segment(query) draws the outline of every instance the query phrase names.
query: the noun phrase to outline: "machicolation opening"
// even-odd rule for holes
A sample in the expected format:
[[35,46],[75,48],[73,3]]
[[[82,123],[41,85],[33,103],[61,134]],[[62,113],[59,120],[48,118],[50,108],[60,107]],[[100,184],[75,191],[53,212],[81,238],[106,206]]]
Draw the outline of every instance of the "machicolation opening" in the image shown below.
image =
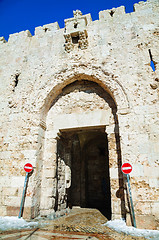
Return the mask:
[[78,44],[79,39],[79,35],[77,36],[72,36],[72,43],[74,44]]

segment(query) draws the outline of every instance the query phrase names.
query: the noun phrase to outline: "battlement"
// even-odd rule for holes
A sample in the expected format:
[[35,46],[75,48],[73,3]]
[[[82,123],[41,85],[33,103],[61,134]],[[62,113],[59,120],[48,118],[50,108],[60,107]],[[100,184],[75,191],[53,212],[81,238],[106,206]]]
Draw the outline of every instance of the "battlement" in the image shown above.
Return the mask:
[[54,32],[58,30],[59,28],[60,30],[59,24],[58,26],[58,22],[54,22],[56,23],[52,23],[48,24],[38,27],[35,28],[35,35],[41,37],[47,32]]
[[[143,16],[146,14],[153,14],[158,11],[159,13],[159,4],[158,0],[147,0],[146,2],[142,1],[138,3],[134,4],[134,11],[131,13],[127,13],[125,12],[125,8],[126,7],[122,6],[115,8],[104,10],[99,12],[99,19],[94,22],[102,21],[109,22],[111,21],[109,20],[116,19],[124,19],[124,16],[126,20],[127,20],[133,16],[139,16],[137,15]],[[54,22],[54,23],[47,24],[35,28],[35,36],[38,38],[44,37],[47,33],[47,35],[54,34],[60,29],[58,22]],[[18,33],[10,34],[9,37],[8,42],[10,43],[14,43],[14,41],[23,41],[24,39],[32,37],[31,33],[27,29],[26,31],[22,31]],[[85,18],[87,22],[86,27],[87,27],[92,23],[95,21],[92,21],[91,14],[85,14],[87,15],[82,15],[83,20]],[[65,26],[69,24],[72,20],[74,18],[64,19],[65,25]],[[0,37],[0,44],[5,44],[7,41],[3,38],[5,37]],[[61,31],[65,32],[65,28],[62,28]]]

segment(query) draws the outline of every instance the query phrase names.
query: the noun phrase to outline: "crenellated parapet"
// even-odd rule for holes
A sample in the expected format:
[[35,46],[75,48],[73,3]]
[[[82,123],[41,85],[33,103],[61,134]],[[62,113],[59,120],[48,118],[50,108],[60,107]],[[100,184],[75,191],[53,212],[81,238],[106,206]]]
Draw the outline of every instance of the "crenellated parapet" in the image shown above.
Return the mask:
[[[78,47],[82,49],[88,48],[87,47],[88,43],[87,36],[88,38],[88,33],[87,29],[89,25],[93,24],[90,14],[82,15],[81,10],[77,10],[73,12],[74,16],[73,18],[66,19],[65,22],[65,28],[60,30],[63,31],[63,35],[65,40],[65,51],[70,52],[72,50],[77,42]],[[123,22],[125,18],[126,22],[129,18],[132,19],[132,13],[134,17],[139,15],[143,17],[146,13],[153,14],[157,11],[159,11],[159,7],[158,0],[147,0],[146,2],[142,1],[138,3],[134,4],[134,12],[130,13],[126,13],[125,11],[125,7],[123,6],[106,10],[100,11],[99,14],[99,21],[109,22],[113,19],[119,20],[119,22],[122,17]],[[58,24],[58,22],[53,22],[55,23],[52,23],[41,26],[35,28],[35,37],[40,38],[42,38],[46,36],[51,36],[52,34],[56,34],[56,33],[60,28]],[[31,34],[28,30],[17,33],[11,34],[10,34],[8,42],[13,43],[17,41],[22,41],[33,36]],[[2,37],[0,37],[0,44],[2,44],[6,43],[6,40]],[[94,22],[98,22],[98,19],[97,21]]]
[[[65,27],[60,29],[58,22],[43,25],[35,28],[35,34],[32,36],[29,30],[23,31],[18,33],[10,34],[8,42],[2,37],[0,39],[0,50],[7,49],[10,51],[18,51],[20,56],[24,55],[23,58],[28,60],[27,54],[34,54],[40,51],[42,56],[44,47],[46,48],[45,54],[47,57],[47,52],[52,54],[52,55],[64,52],[64,54],[72,53],[76,54],[77,50],[81,55],[83,50],[92,49],[96,46],[100,45],[104,45],[108,46],[106,50],[102,54],[108,55],[110,51],[116,51],[112,46],[113,42],[115,43],[120,38],[119,42],[126,41],[130,42],[133,38],[135,46],[145,46],[147,45],[146,53],[144,53],[147,57],[148,48],[152,48],[152,42],[150,38],[155,38],[156,40],[159,33],[157,23],[159,20],[159,5],[158,0],[147,0],[146,2],[142,1],[134,5],[134,12],[126,14],[124,6],[101,11],[99,13],[99,20],[92,21],[91,14],[82,15],[81,11],[77,10],[73,12],[74,17],[65,20]],[[155,59],[157,59],[157,53],[152,50]],[[145,36],[145,43],[143,43],[142,37],[143,33]]]
[[125,6],[121,6],[119,7],[106,10],[100,11],[99,14],[99,20],[109,21],[112,18],[119,18],[119,19],[124,17],[127,18],[129,16],[131,19],[131,14],[136,15],[140,14],[139,15],[141,16],[145,14],[146,13],[152,13],[158,10],[159,8],[158,0],[147,0],[146,2],[144,1],[140,1],[140,2],[133,5],[133,7],[134,11],[131,13],[126,13],[125,10]]
[[21,41],[23,41],[27,38],[33,37],[32,36],[29,30],[25,30],[27,31],[22,31],[18,33],[10,34],[9,37],[8,41],[9,43],[13,43]]
[[125,11],[125,7],[123,6],[117,8],[113,8],[109,10],[104,10],[99,12],[99,20],[108,21],[112,18],[115,18],[119,17],[118,18],[122,15],[122,17],[125,13],[126,15]]
[[58,26],[58,22],[54,22],[56,23],[52,23],[48,24],[38,27],[35,28],[35,36],[39,37],[43,37],[47,32],[47,34],[49,33],[53,33],[60,29],[59,24]]

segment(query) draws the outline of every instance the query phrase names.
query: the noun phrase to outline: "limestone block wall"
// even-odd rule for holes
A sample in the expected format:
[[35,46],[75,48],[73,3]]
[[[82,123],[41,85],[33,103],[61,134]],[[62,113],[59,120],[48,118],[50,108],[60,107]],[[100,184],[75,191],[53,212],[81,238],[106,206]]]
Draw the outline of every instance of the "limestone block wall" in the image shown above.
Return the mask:
[[[90,14],[85,15],[75,14],[73,19],[65,23],[73,24],[82,18],[82,29],[79,28],[75,35],[70,34],[72,27],[68,29],[59,29],[58,23],[51,23],[35,29],[35,35],[31,36],[29,30],[11,35],[7,43],[2,36],[0,40],[0,109],[1,116],[0,127],[0,150],[0,196],[0,215],[17,215],[19,210],[20,202],[25,175],[23,167],[26,162],[31,162],[35,169],[30,177],[25,205],[24,216],[29,217],[34,217],[40,214],[50,214],[54,209],[54,199],[46,204],[55,189],[55,179],[56,166],[53,160],[56,156],[56,142],[53,130],[49,131],[52,118],[48,121],[51,112],[62,116],[66,113],[70,129],[76,122],[70,123],[69,116],[75,112],[75,116],[83,112],[87,114],[91,111],[93,115],[86,116],[88,126],[92,117],[96,115],[94,124],[98,123],[98,111],[107,111],[107,105],[96,97],[95,90],[92,94],[87,93],[83,96],[82,89],[77,91],[75,82],[83,80],[98,84],[113,100],[117,109],[114,120],[109,114],[109,121],[105,120],[106,132],[108,136],[110,163],[110,175],[112,194],[112,218],[120,217],[123,201],[119,189],[120,183],[123,178],[120,169],[121,163],[129,161],[133,166],[131,177],[132,191],[137,219],[137,224],[141,225],[141,219],[144,215],[146,223],[156,229],[159,205],[158,197],[159,179],[159,150],[158,145],[159,135],[158,122],[159,56],[159,32],[158,28],[159,16],[159,0],[149,0],[134,5],[134,12],[126,14],[123,6],[115,9],[100,11],[98,20],[92,22]],[[64,88],[72,83],[75,89],[63,96]],[[150,61],[149,48],[155,65],[155,72],[150,66]],[[126,192],[124,189],[125,197],[125,203],[124,208],[129,216],[126,200]],[[120,147],[121,157],[116,155]],[[52,143],[50,150],[47,139]],[[83,126],[81,121],[78,127]],[[117,134],[120,143],[117,143]],[[117,122],[118,129],[114,127]],[[86,20],[83,26],[83,19]],[[68,107],[69,103],[73,108]]]

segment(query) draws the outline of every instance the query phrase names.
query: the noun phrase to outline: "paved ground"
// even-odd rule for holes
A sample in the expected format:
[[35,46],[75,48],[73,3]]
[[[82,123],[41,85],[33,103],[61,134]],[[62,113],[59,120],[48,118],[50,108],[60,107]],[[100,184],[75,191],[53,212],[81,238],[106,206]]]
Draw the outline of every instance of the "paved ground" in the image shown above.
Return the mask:
[[33,229],[35,230],[30,230],[15,232],[11,232],[1,236],[0,239],[13,240],[18,240],[16,239],[23,240],[44,240],[48,239],[50,240],[57,239],[55,240],[62,239],[73,239],[88,240],[107,239],[113,239],[111,238],[97,234],[90,234],[78,233],[59,231],[54,231],[43,229],[45,230],[39,229]]
[[91,233],[73,232],[57,231],[53,230],[41,229],[36,228],[36,229],[29,230],[25,230],[6,232],[5,234],[1,234],[0,239],[13,240],[51,240],[55,239],[58,240],[63,239],[68,240],[72,239],[87,240],[118,240],[143,239],[145,238],[139,238],[121,235],[119,233],[119,235],[115,233],[103,233],[105,234]]
[[41,219],[39,222],[39,228],[28,230],[17,230],[5,232],[0,232],[0,239],[13,240],[52,240],[68,239],[98,240],[96,239],[103,240],[144,240],[144,238],[134,237],[123,234],[120,234],[114,231],[103,225],[107,220],[98,210],[94,209],[76,209],[66,216],[53,220],[47,220]]

